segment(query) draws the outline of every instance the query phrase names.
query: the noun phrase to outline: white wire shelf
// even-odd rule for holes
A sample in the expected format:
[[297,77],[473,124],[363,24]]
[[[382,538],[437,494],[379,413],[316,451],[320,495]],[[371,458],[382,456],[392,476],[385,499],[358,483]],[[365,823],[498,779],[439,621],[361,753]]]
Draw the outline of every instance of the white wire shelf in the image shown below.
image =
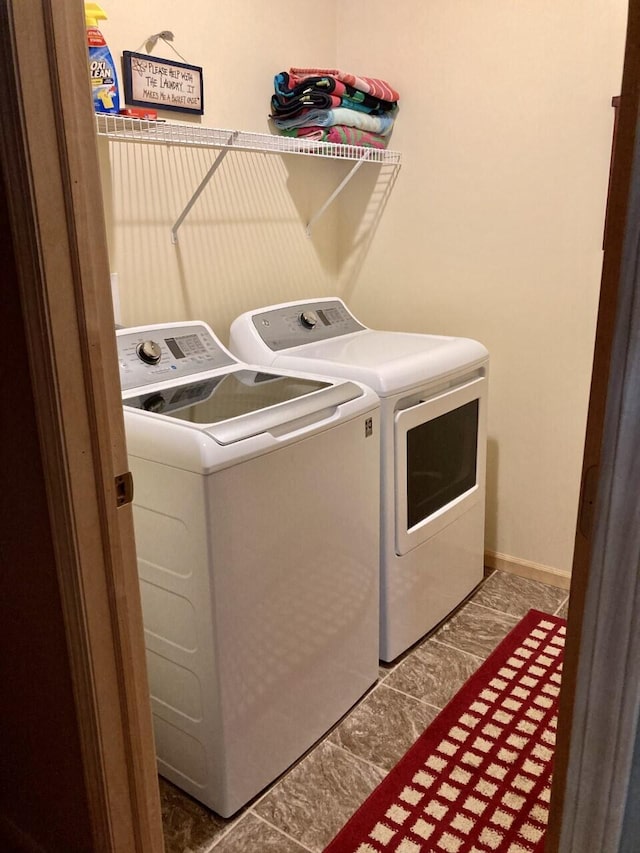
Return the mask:
[[331,143],[262,133],[204,127],[200,125],[146,120],[117,115],[96,114],[96,129],[98,136],[117,142],[214,149],[220,153],[205,176],[171,229],[172,241],[176,243],[180,226],[228,152],[233,151],[255,152],[269,154],[288,154],[354,161],[353,167],[307,224],[306,231],[310,235],[312,227],[348,183],[358,169],[365,163],[388,164],[398,168],[402,162],[400,152],[361,146]]
[[387,150],[293,138],[280,135],[204,127],[200,125],[142,120],[118,115],[96,114],[97,134],[115,141],[248,151],[268,153],[308,155],[338,159],[361,160],[365,151],[367,162],[400,164],[401,156],[399,152]]

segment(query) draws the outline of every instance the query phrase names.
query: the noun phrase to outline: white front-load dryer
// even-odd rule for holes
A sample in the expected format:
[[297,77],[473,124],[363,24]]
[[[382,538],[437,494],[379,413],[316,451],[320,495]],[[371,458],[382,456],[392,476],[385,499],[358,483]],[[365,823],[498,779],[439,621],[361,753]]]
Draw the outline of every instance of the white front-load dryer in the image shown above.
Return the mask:
[[117,337],[128,454],[134,481],[134,521],[157,757],[160,773],[223,816],[230,816],[287,768],[345,713],[378,677],[378,601],[379,401],[373,392],[356,382],[246,366],[232,357],[203,322],[186,322],[118,330]]
[[301,369],[328,376],[339,376],[369,385],[381,399],[381,450],[380,653],[383,661],[393,660],[445,618],[481,581],[484,574],[484,541],[488,352],[480,342],[465,338],[374,330],[361,324],[338,297],[280,304],[250,311],[235,319],[230,330],[230,349],[240,357],[273,368]]

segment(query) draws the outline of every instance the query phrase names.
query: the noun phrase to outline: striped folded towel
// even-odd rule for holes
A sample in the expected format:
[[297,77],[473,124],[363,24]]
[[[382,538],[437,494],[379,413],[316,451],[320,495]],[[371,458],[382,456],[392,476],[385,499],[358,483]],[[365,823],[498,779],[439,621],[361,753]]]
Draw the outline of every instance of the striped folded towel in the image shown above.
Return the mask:
[[283,129],[281,133],[286,136],[317,141],[328,142],[345,145],[350,145],[367,148],[386,149],[388,144],[388,137],[343,125],[337,125],[327,128],[315,127]]
[[283,106],[288,102],[316,98],[321,95],[339,98],[342,105],[363,111],[377,114],[395,109],[398,103],[374,97],[329,75],[306,77],[301,83],[293,84],[288,73],[284,71],[275,75],[274,80],[275,99],[277,103]]
[[281,129],[316,126],[327,127],[338,125],[348,126],[383,136],[389,135],[393,129],[394,115],[390,113],[374,116],[347,108],[341,107],[332,109],[309,109],[298,116],[285,118],[275,117],[274,124]]
[[309,77],[315,77],[325,75],[331,76],[363,92],[387,101],[396,101],[400,98],[399,93],[384,80],[356,75],[336,69],[291,67],[289,71],[290,80],[295,86]]

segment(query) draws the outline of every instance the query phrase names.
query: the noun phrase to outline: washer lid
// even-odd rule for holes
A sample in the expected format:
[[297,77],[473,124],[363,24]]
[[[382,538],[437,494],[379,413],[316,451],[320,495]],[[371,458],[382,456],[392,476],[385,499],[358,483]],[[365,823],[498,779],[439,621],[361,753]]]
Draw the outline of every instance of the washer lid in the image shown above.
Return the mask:
[[220,444],[230,444],[284,425],[292,421],[350,401],[362,396],[362,389],[351,382],[336,382],[243,369],[239,369],[219,375],[209,376],[187,383],[167,387],[123,398],[123,405],[159,416],[173,418],[204,430]]
[[464,338],[365,329],[358,332],[328,340],[309,343],[279,352],[271,362],[279,366],[350,378],[367,384],[381,396],[386,396],[422,382],[434,380],[483,362],[488,358],[488,350],[476,340]]

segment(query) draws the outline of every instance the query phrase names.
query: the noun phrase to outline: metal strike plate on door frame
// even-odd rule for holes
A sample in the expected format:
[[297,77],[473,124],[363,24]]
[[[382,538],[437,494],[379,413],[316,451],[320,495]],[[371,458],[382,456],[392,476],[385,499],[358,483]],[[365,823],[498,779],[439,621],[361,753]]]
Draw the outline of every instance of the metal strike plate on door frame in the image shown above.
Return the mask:
[[133,478],[131,472],[129,471],[119,475],[114,478],[116,493],[116,506],[119,507],[123,506],[132,502],[134,493]]

